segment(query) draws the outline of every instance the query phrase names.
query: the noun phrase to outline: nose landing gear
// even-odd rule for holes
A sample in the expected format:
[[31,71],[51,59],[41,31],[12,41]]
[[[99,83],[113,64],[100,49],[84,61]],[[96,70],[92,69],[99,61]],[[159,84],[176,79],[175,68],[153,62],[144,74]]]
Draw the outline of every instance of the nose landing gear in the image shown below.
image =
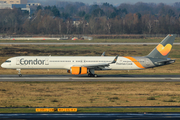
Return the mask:
[[22,77],[22,74],[19,74],[19,77]]
[[22,77],[21,70],[22,69],[16,69],[18,72],[19,77]]

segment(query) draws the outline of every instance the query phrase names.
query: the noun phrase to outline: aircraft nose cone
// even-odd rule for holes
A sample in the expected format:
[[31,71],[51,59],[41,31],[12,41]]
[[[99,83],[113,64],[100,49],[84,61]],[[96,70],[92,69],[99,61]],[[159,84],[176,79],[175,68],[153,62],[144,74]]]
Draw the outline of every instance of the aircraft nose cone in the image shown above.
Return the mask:
[[5,67],[4,63],[2,63],[1,66],[3,69]]

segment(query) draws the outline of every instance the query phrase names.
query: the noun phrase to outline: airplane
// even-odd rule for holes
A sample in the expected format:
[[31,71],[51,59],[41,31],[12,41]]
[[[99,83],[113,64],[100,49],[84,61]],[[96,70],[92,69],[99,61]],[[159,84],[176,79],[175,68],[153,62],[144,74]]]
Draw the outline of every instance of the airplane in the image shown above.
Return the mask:
[[3,63],[1,65],[2,68],[12,69],[16,69],[18,71],[19,77],[22,77],[21,70],[22,69],[66,69],[68,73],[70,73],[74,75],[77,75],[88,74],[89,77],[97,77],[97,74],[95,74],[95,70],[137,70],[151,68],[157,67],[174,63],[176,61],[175,60],[168,58],[169,52],[171,51],[173,43],[175,39],[176,35],[174,34],[169,34],[163,39],[161,43],[160,43],[146,56],[139,57],[123,56],[118,56],[118,55],[114,57],[110,56],[105,56],[105,52],[100,56],[23,56],[13,57],[8,59]]

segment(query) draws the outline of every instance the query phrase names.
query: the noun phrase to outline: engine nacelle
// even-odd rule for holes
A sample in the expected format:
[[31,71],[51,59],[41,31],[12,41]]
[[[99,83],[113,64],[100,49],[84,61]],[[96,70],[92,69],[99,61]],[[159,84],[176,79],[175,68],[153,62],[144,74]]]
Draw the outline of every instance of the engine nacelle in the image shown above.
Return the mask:
[[85,67],[74,67],[76,66],[70,68],[72,69],[67,71],[67,72],[73,74],[73,75],[86,74],[88,73],[88,69]]

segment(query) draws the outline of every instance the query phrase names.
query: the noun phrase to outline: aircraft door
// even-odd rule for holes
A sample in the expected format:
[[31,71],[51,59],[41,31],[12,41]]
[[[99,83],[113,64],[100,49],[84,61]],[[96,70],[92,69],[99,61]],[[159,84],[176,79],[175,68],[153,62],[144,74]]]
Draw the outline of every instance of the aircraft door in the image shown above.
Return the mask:
[[49,59],[47,57],[45,60],[45,65],[49,65]]
[[146,65],[149,66],[150,66],[150,60],[148,59],[144,60],[146,61]]
[[85,63],[85,60],[81,60],[81,63]]
[[20,58],[16,58],[16,65],[20,65]]

